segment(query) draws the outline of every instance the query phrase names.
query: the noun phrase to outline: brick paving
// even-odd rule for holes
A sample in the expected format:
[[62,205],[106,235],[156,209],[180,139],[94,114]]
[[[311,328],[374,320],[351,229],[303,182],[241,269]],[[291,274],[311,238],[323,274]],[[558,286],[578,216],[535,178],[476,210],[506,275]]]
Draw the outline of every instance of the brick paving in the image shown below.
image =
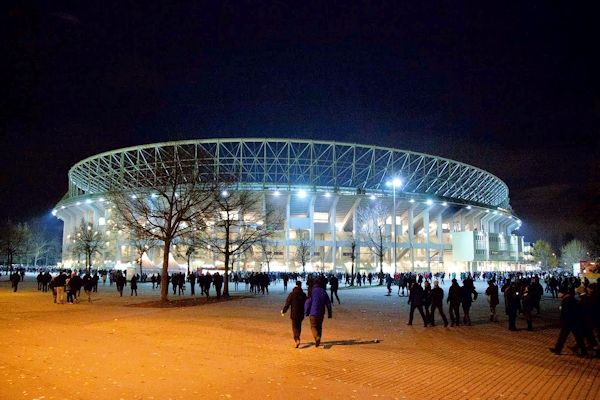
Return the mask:
[[301,349],[294,349],[288,315],[278,315],[285,298],[281,285],[271,287],[271,295],[260,295],[191,307],[160,308],[134,307],[156,299],[159,293],[141,283],[138,297],[117,297],[116,287],[101,286],[92,304],[54,305],[50,294],[37,292],[34,282],[26,282],[16,294],[10,292],[9,283],[0,284],[0,335],[4,349],[0,353],[0,399],[83,399],[298,398],[464,399],[600,399],[600,359],[577,358],[566,350],[559,357],[546,350],[553,345],[557,335],[557,300],[543,298],[541,316],[534,317],[534,332],[527,332],[522,318],[518,322],[519,332],[508,332],[505,315],[500,314],[500,323],[488,323],[485,296],[479,296],[472,309],[473,326],[454,328],[435,327],[423,328],[416,314],[414,326],[407,326],[408,312],[406,297],[386,296],[384,287],[339,290],[341,305],[334,305],[334,318],[324,322],[323,349],[314,348],[307,320],[303,325]]

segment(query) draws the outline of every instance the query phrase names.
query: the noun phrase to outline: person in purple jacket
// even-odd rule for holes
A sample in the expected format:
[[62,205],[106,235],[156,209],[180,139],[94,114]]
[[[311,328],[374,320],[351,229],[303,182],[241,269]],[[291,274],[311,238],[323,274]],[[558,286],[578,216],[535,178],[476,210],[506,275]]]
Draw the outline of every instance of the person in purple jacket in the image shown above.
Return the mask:
[[322,334],[322,328],[325,312],[325,308],[327,308],[328,318],[332,318],[332,309],[330,300],[325,290],[321,286],[321,284],[317,279],[313,284],[311,295],[307,299],[304,306],[305,314],[310,320],[311,329],[315,342],[315,347],[319,347],[320,345]]

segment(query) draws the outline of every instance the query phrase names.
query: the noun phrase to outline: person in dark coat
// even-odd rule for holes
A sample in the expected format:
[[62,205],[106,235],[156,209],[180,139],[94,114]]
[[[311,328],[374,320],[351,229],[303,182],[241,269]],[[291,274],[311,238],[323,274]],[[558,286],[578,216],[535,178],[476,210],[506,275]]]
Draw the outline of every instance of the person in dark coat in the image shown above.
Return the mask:
[[447,303],[449,303],[449,311],[451,322],[451,326],[460,326],[460,317],[459,313],[460,305],[462,299],[460,286],[458,285],[457,280],[453,278],[449,290],[447,299]]
[[10,280],[12,285],[13,291],[13,292],[17,292],[19,282],[21,281],[21,277],[18,271],[14,271],[10,276]]
[[221,299],[221,293],[223,282],[223,278],[217,271],[213,276],[213,284],[215,288],[216,292],[217,299]]
[[586,355],[587,353],[583,338],[582,319],[579,305],[576,300],[567,287],[564,286],[559,289],[559,297],[561,301],[560,310],[560,331],[555,346],[548,349],[553,353],[559,355],[570,333],[573,333],[580,355]]
[[409,294],[408,303],[411,307],[410,308],[409,321],[406,325],[412,325],[415,308],[416,310],[417,308],[423,320],[424,326],[427,327],[428,323],[423,311],[423,307],[424,293],[423,289],[417,282],[413,283]]
[[133,295],[135,291],[135,296],[139,295],[137,293],[138,284],[137,283],[138,279],[138,275],[136,274],[134,274],[131,279],[130,282],[130,286],[131,292],[130,296],[134,296]]
[[190,273],[188,276],[188,280],[190,284],[191,291],[190,295],[195,296],[195,291],[196,277],[196,273],[194,272],[190,272]]
[[532,280],[529,286],[529,291],[532,298],[533,308],[536,309],[536,313],[539,314],[540,312],[540,302],[544,292],[543,286],[539,283],[539,278],[536,274]]
[[523,311],[523,314],[526,320],[527,324],[527,331],[533,331],[532,322],[532,312],[534,308],[535,301],[534,298],[535,296],[531,294],[531,288],[528,282],[524,281],[521,287],[520,293]]
[[332,304],[334,300],[334,295],[337,300],[339,305],[340,304],[341,304],[340,300],[338,296],[339,283],[338,278],[334,275],[333,275],[329,278],[330,290],[330,296]]
[[329,297],[326,292],[321,286],[320,280],[314,280],[311,295],[306,301],[304,307],[305,315],[310,318],[311,329],[315,342],[315,347],[319,347],[322,336],[322,328],[325,312],[325,308],[327,308],[328,318],[332,318],[332,309]]
[[435,326],[435,318],[434,316],[436,308],[442,317],[444,323],[444,327],[448,327],[448,321],[446,316],[443,310],[443,305],[444,291],[439,285],[438,280],[434,280],[434,287],[431,291],[431,311],[430,320],[431,326]]
[[116,286],[118,291],[120,295],[120,297],[122,297],[123,291],[123,289],[125,285],[126,280],[125,276],[120,272],[122,271],[118,271],[117,274],[115,281],[116,281]]
[[473,282],[469,277],[463,281],[463,285],[460,290],[462,307],[463,311],[463,320],[464,324],[469,326],[471,325],[470,314],[470,310],[473,300],[477,298],[477,293],[475,290]]
[[429,282],[430,281],[425,280],[423,292],[423,306],[425,314],[426,320],[429,324],[431,321],[430,311],[431,303],[431,286]]
[[513,331],[517,331],[516,325],[516,321],[517,315],[520,305],[520,294],[517,287],[516,283],[512,282],[505,290],[504,292],[506,311],[509,321],[509,330]]
[[285,304],[281,312],[282,317],[291,306],[290,319],[291,319],[293,336],[295,343],[295,347],[298,348],[300,344],[300,340],[302,324],[304,317],[304,307],[306,300],[306,295],[302,289],[302,282],[297,280],[296,286],[287,297]]
[[208,271],[204,276],[204,292],[207,298],[209,297],[210,286],[211,286],[213,279]]
[[486,294],[489,306],[490,314],[489,318],[490,322],[496,322],[498,321],[496,313],[496,307],[499,303],[499,295],[498,288],[493,280],[488,280],[488,288],[486,288],[485,294]]

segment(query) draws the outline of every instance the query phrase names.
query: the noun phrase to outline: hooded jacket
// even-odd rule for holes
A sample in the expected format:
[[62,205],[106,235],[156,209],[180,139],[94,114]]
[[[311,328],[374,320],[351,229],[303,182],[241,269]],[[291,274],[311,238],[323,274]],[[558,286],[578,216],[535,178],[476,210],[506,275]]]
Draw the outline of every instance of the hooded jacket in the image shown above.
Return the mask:
[[331,305],[329,297],[323,288],[321,288],[319,284],[315,283],[312,289],[311,296],[306,300],[304,308],[306,316],[310,316],[323,318],[325,314],[325,307],[327,307],[328,315],[331,319],[332,313]]

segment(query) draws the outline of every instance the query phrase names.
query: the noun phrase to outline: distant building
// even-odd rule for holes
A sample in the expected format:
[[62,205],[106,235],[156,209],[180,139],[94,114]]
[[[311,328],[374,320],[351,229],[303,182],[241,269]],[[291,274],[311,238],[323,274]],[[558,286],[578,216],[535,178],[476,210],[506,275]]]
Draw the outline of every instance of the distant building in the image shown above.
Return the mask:
[[[521,236],[515,234],[522,223],[510,208],[508,187],[502,180],[484,170],[460,162],[425,154],[391,148],[325,141],[263,138],[193,140],[145,145],[115,150],[90,157],[74,165],[68,173],[69,190],[52,212],[64,222],[63,261],[66,267],[77,262],[69,252],[69,236],[82,218],[106,229],[111,218],[111,207],[106,198],[108,187],[143,187],[148,176],[160,167],[161,154],[176,154],[188,163],[193,163],[198,154],[210,154],[219,170],[235,177],[237,190],[251,190],[261,192],[265,205],[279,208],[286,217],[284,230],[274,233],[271,243],[275,248],[270,270],[301,271],[295,255],[300,236],[307,238],[312,246],[308,270],[350,271],[351,242],[356,242],[356,269],[377,272],[379,267],[356,222],[358,209],[382,201],[390,212],[386,225],[384,272],[429,271],[505,270],[518,268],[528,257],[529,251]],[[131,263],[135,256],[122,232],[112,232],[103,255],[96,257],[95,265],[110,267]],[[236,264],[242,269],[260,269],[262,258],[251,251]],[[207,250],[196,258],[194,265],[218,265],[223,262]],[[150,251],[148,262],[161,263],[160,248]]]

